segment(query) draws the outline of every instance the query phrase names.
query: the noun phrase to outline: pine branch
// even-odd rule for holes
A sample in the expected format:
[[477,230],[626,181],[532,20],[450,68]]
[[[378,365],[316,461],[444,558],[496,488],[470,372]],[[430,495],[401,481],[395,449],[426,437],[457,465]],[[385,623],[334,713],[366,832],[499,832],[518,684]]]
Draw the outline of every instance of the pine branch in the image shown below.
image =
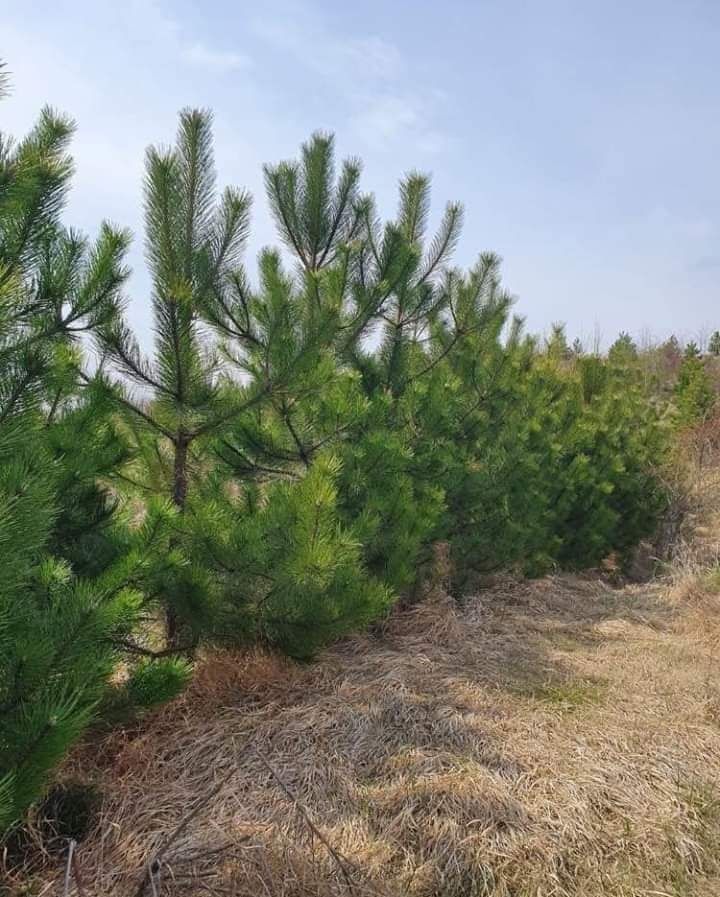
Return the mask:
[[297,173],[294,169],[286,163],[275,168],[268,166],[264,167],[267,194],[273,212],[280,225],[285,239],[295,251],[306,270],[311,270],[308,260],[296,235],[293,225],[297,225],[297,216],[296,211],[290,212],[287,208],[282,194],[284,189],[283,176],[288,181],[288,189],[294,191]]
[[422,283],[429,279],[437,268],[453,250],[457,244],[462,226],[463,216],[463,207],[459,204],[450,204],[447,208],[439,233],[435,237],[430,248],[424,270],[418,283]]
[[191,440],[206,434],[215,430],[234,417],[238,416],[263,401],[272,391],[272,386],[268,384],[257,392],[254,396],[237,406],[229,409],[225,412],[207,420],[204,424],[188,432],[188,436]]

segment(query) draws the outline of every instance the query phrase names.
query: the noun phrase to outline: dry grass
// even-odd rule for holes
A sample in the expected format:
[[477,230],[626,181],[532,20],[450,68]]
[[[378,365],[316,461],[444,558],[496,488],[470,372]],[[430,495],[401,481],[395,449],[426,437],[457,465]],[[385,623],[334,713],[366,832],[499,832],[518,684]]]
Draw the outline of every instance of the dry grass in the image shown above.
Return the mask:
[[[293,897],[375,894],[416,897],[523,897],[709,895],[720,894],[720,601],[706,589],[656,585],[612,589],[597,579],[564,576],[533,583],[503,583],[458,608],[441,598],[395,616],[381,635],[362,637],[337,646],[309,667],[260,653],[207,656],[188,694],[149,720],[139,732],[118,734],[75,755],[67,771],[97,780],[107,796],[96,828],[77,850],[85,895],[132,895],[168,833],[177,832],[145,893]],[[63,858],[48,863],[31,887],[37,895],[63,894]]]
[[665,522],[665,545],[661,547],[661,555],[670,562],[670,573],[676,581],[696,577],[708,568],[720,564],[720,416],[680,436],[671,463],[663,470],[663,478],[671,499]]

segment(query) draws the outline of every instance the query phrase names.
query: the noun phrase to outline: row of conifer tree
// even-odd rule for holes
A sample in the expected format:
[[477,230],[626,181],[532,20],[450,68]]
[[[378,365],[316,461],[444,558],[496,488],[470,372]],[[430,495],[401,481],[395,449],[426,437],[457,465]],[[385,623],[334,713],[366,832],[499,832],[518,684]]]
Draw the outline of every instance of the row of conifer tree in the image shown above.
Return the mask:
[[511,569],[535,575],[556,566],[589,567],[613,551],[622,555],[653,530],[664,501],[655,469],[666,442],[665,406],[652,399],[628,352],[609,357],[568,351],[560,331],[545,345],[526,335],[500,282],[499,259],[486,252],[465,272],[449,264],[464,216],[460,204],[447,204],[436,233],[428,234],[429,179],[414,172],[401,179],[397,217],[381,222],[371,195],[361,192],[359,161],[335,162],[332,137],[316,133],[303,147],[298,160],[265,167],[266,196],[277,223],[278,247],[261,252],[256,275],[244,269],[243,252],[250,224],[251,198],[239,189],[216,190],[210,113],[184,110],[173,149],[147,151],[144,188],[146,253],[152,285],[154,348],[146,355],[124,316],[129,233],[104,222],[95,241],[65,226],[61,217],[72,171],[70,120],[46,108],[31,133],[17,142],[0,135],[0,830],[10,828],[41,794],[55,766],[89,725],[117,720],[175,696],[187,681],[197,649],[204,644],[264,644],[306,659],[333,639],[379,619],[399,600],[418,597],[438,542],[449,545],[453,589],[460,597],[474,574]]

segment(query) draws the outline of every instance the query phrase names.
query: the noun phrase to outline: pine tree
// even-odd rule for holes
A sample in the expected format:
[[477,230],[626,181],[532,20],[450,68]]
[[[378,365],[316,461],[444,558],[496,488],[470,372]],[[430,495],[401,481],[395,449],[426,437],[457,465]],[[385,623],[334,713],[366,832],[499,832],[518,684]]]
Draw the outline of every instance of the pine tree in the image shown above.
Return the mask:
[[[365,337],[386,314],[401,276],[409,277],[417,262],[395,227],[387,228],[380,251],[372,240],[378,237],[370,199],[357,194],[359,167],[355,159],[344,162],[336,180],[332,138],[318,133],[303,147],[300,161],[265,167],[266,184],[282,240],[298,258],[296,274],[284,273],[277,253],[267,252],[260,257],[260,289],[252,290],[237,277],[228,303],[209,305],[210,320],[229,339],[229,355],[250,383],[266,376],[274,386],[263,405],[236,417],[217,438],[216,455],[242,487],[241,499],[226,507],[223,525],[203,520],[202,533],[244,533],[234,544],[235,563],[230,563],[222,537],[215,553],[206,540],[205,555],[222,554],[215,576],[224,582],[237,619],[297,654],[311,651],[328,638],[380,613],[388,604],[390,594],[363,569],[364,564],[394,586],[412,572],[419,515],[412,499],[415,488],[407,472],[408,448],[383,425],[388,412],[384,396],[391,377],[386,369],[382,386],[371,356],[362,349]],[[296,506],[323,509],[314,552],[300,542],[295,553],[266,530],[283,505]],[[253,543],[277,544],[278,556],[272,563],[261,555],[238,567],[237,561]],[[317,582],[322,557],[332,561],[336,573]],[[281,582],[289,560],[292,564],[293,591]],[[382,510],[393,508],[400,516],[393,528]],[[381,539],[399,562],[386,558]],[[398,489],[397,502],[390,496],[387,483]],[[368,584],[348,587],[363,574]],[[357,544],[357,555],[347,549]]]
[[546,351],[549,357],[559,361],[564,361],[570,358],[571,352],[567,342],[566,329],[564,324],[560,323],[553,323],[550,335],[546,339]]
[[623,331],[619,335],[608,351],[608,358],[612,363],[623,364],[628,364],[637,358],[637,347],[633,339],[627,332]]
[[712,356],[720,356],[720,331],[716,330],[711,336],[708,345],[708,350]]
[[717,397],[709,375],[701,358],[691,349],[694,344],[690,344],[690,351],[686,350],[680,369],[677,383],[675,389],[675,399],[677,411],[677,419],[680,426],[691,426],[701,423],[709,417],[717,401]]
[[[211,301],[205,310],[211,322],[228,339],[227,353],[249,383],[267,377],[274,387],[263,403],[231,420],[215,440],[216,455],[232,476],[232,490],[213,486],[204,500],[193,505],[200,546],[195,554],[216,559],[214,579],[223,583],[239,629],[244,624],[300,654],[388,605],[369,573],[400,589],[415,579],[417,556],[427,545],[441,510],[442,495],[434,485],[413,476],[413,446],[399,408],[408,384],[424,379],[436,362],[424,351],[412,373],[407,366],[420,344],[421,334],[447,297],[435,285],[435,276],[455,241],[460,214],[458,207],[448,207],[439,233],[423,259],[421,247],[429,188],[427,179],[414,174],[402,183],[399,219],[383,228],[375,218],[372,200],[357,193],[359,168],[355,159],[344,162],[336,180],[332,138],[317,133],[303,148],[300,161],[266,167],[266,184],[282,240],[298,258],[295,274],[284,273],[277,253],[267,252],[260,257],[260,289],[250,289],[245,278],[234,277],[233,289],[223,302]],[[322,602],[312,586],[318,568],[310,552],[284,553],[293,558],[294,612],[286,605],[282,613],[285,629],[277,624],[276,601],[290,592],[278,583],[282,561],[250,559],[244,566],[242,546],[273,539],[264,535],[273,501],[280,507],[297,492],[308,507],[325,507],[323,519],[336,521],[320,530],[324,556],[341,561],[345,572],[325,581]],[[358,578],[358,568],[343,546],[348,539],[359,545],[370,592],[360,587],[337,594],[337,583]],[[366,349],[365,340],[379,324],[386,333],[378,353]],[[234,531],[244,535],[233,543],[234,563],[228,555],[227,542]],[[231,503],[217,497],[237,490],[241,493]],[[336,494],[331,512],[322,495]],[[311,638],[310,620],[317,626],[318,637]]]
[[681,357],[682,352],[678,338],[673,334],[661,345],[661,350],[666,357],[671,358]]
[[[40,793],[51,770],[92,718],[119,655],[114,641],[128,633],[141,602],[137,584],[158,528],[151,513],[147,529],[133,534],[120,524],[111,534],[107,496],[97,483],[97,475],[115,460],[100,462],[101,449],[113,456],[112,438],[91,390],[82,390],[80,335],[106,324],[114,317],[119,291],[127,274],[122,261],[128,235],[105,224],[95,244],[62,227],[59,219],[72,167],[66,150],[73,123],[45,109],[35,129],[17,145],[0,136],[0,832],[16,821]],[[95,532],[92,547],[86,539],[101,517],[106,520],[101,549]]]
[[227,357],[247,382],[272,384],[264,402],[249,414],[237,415],[223,437],[218,449],[239,476],[263,472],[263,466],[280,470],[299,465],[307,470],[317,452],[330,442],[339,429],[347,431],[349,415],[358,414],[358,398],[354,378],[337,364],[336,341],[349,341],[349,334],[364,326],[370,312],[365,308],[348,309],[348,295],[352,285],[351,244],[359,229],[357,186],[359,167],[355,160],[346,161],[335,183],[332,139],[319,133],[303,146],[301,163],[285,163],[264,168],[269,202],[276,218],[281,239],[297,255],[298,273],[287,274],[277,252],[266,250],[259,256],[260,288],[251,289],[243,272],[236,270],[231,288],[224,297],[211,296],[205,310],[209,321],[225,339]]
[[[197,464],[196,445],[228,420],[259,402],[269,392],[270,384],[265,378],[243,389],[237,383],[230,389],[223,380],[217,346],[203,339],[202,310],[207,306],[220,310],[228,304],[230,292],[243,290],[242,276],[236,269],[248,229],[250,197],[245,193],[229,187],[216,197],[210,113],[187,109],[181,113],[176,145],[172,150],[148,149],[146,161],[145,198],[146,250],[152,278],[155,343],[153,360],[145,358],[133,333],[121,318],[100,331],[100,345],[124,376],[143,390],[141,396],[130,393],[122,381],[114,382],[114,398],[148,430],[143,436],[153,442],[152,451],[164,462],[166,477],[164,490],[181,513],[185,509],[191,477]],[[163,584],[168,645],[187,648],[197,641],[196,623],[202,615],[202,583],[187,564],[175,571],[175,580]]]
[[[429,555],[431,543],[438,534],[445,500],[442,488],[426,468],[431,459],[424,457],[424,447],[430,437],[419,402],[443,360],[456,349],[463,334],[463,324],[454,328],[443,325],[462,289],[458,279],[445,271],[461,231],[463,211],[459,203],[447,203],[437,233],[429,240],[430,179],[413,171],[400,181],[398,211],[395,220],[380,226],[371,200],[365,203],[358,264],[359,278],[352,292],[364,298],[363,306],[371,310],[362,328],[355,329],[352,343],[345,344],[343,357],[358,372],[368,403],[368,418],[351,442],[345,442],[343,454],[342,504],[348,521],[357,521],[370,570],[384,577],[400,594],[415,585],[419,566]],[[366,335],[379,329],[380,341],[376,350],[368,349]],[[466,292],[480,289],[479,283],[471,283]]]

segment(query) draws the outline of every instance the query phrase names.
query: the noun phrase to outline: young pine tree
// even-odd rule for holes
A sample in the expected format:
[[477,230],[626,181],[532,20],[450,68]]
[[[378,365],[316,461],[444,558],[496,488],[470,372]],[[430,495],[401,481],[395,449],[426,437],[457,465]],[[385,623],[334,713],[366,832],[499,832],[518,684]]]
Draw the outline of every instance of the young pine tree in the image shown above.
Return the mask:
[[623,330],[608,351],[608,360],[612,363],[620,365],[627,365],[638,358],[637,346],[631,336]]
[[[60,216],[72,168],[66,148],[73,129],[71,121],[45,109],[33,131],[17,144],[0,134],[0,834],[39,797],[52,770],[97,713],[108,692],[110,675],[115,669],[144,600],[140,590],[161,549],[165,508],[151,508],[144,527],[131,529],[114,516],[114,505],[99,478],[111,474],[125,450],[99,384],[83,373],[80,336],[109,326],[116,315],[120,291],[127,275],[123,259],[128,234],[104,224],[95,243],[62,227]],[[154,699],[177,691],[176,670],[159,665],[154,668]],[[130,666],[130,683],[148,677]]]
[[138,580],[153,533],[122,534],[111,551],[115,537],[106,529],[104,559],[96,555],[93,569],[81,529],[91,529],[105,497],[97,488],[96,442],[103,427],[91,393],[80,392],[78,335],[107,324],[115,313],[118,293],[126,275],[122,259],[128,236],[104,224],[94,245],[61,226],[59,218],[72,169],[66,146],[73,129],[70,121],[45,109],[32,133],[16,144],[0,135],[0,832],[16,821],[40,793],[49,774],[91,719],[119,655],[113,641],[129,632],[139,605]]
[[199,501],[191,502],[197,543],[196,556],[205,556],[213,566],[213,580],[223,589],[223,632],[229,635],[260,638],[299,656],[307,656],[328,640],[380,615],[390,603],[390,591],[365,570],[362,535],[342,508],[343,447],[367,421],[368,407],[357,372],[343,360],[377,306],[379,289],[362,295],[353,288],[362,203],[356,191],[360,168],[353,159],[344,163],[336,179],[331,138],[317,133],[303,147],[300,161],[265,167],[268,198],[277,220],[281,238],[297,257],[295,272],[286,272],[277,253],[267,250],[260,256],[260,279],[255,290],[238,271],[226,296],[213,295],[205,310],[211,323],[226,341],[226,356],[248,383],[267,381],[273,385],[262,403],[237,415],[217,432],[213,452],[218,463],[217,478],[208,480]]
[[[459,212],[451,207],[437,238],[423,258],[421,248],[428,183],[415,175],[404,188],[399,220],[382,228],[375,220],[370,199],[357,195],[358,167],[354,160],[345,161],[336,179],[332,139],[318,133],[303,147],[300,160],[266,168],[266,185],[282,239],[297,259],[294,272],[285,271],[276,252],[261,254],[259,287],[253,290],[240,270],[234,273],[226,293],[210,292],[203,313],[223,339],[226,358],[239,369],[245,383],[269,382],[272,387],[260,402],[219,426],[212,444],[219,467],[198,486],[189,501],[188,525],[195,541],[193,556],[211,564],[213,585],[221,590],[223,629],[262,638],[304,657],[328,639],[385,611],[391,594],[382,582],[400,589],[414,581],[418,553],[426,547],[441,510],[441,494],[433,482],[414,477],[413,441],[400,407],[409,382],[420,381],[435,367],[432,357],[421,349],[420,333],[444,299],[432,277],[454,242]],[[375,352],[365,344],[376,328],[392,324],[385,348]],[[408,372],[405,360],[417,356],[414,371]]]
[[703,361],[699,356],[699,352],[695,352],[691,343],[686,351],[681,364],[675,389],[675,400],[677,421],[680,427],[690,427],[701,423],[709,417],[717,401],[717,396],[712,384],[711,379]]
[[[268,381],[254,382],[244,389],[237,383],[231,389],[223,382],[216,344],[205,339],[201,312],[210,301],[225,304],[248,229],[250,196],[233,188],[226,188],[218,199],[216,194],[210,113],[187,109],[181,113],[176,145],[170,150],[149,149],[146,157],[145,206],[146,251],[151,274],[155,341],[152,359],[146,358],[127,324],[119,317],[99,332],[100,342],[110,361],[140,391],[133,395],[122,380],[114,383],[114,397],[142,429],[138,432],[145,450],[159,459],[162,482],[153,484],[172,501],[181,515],[185,510],[191,481],[202,463],[195,447],[229,419],[258,402],[269,390]],[[172,648],[191,647],[198,639],[197,628],[207,614],[209,598],[201,572],[188,562],[178,564],[170,578],[156,585],[165,603],[167,643]]]
[[716,356],[720,356],[720,331],[716,330],[711,336],[708,345],[708,350],[711,355]]

